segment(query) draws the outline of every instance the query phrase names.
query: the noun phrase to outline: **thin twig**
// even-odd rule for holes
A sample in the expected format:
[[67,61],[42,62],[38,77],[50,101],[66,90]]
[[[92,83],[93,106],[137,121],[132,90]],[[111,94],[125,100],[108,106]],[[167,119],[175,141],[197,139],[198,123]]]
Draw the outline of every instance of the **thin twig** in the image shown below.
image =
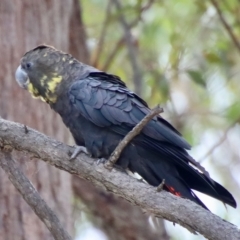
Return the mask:
[[0,152],[0,164],[2,168],[6,173],[12,183],[22,196],[28,204],[34,211],[36,214],[46,226],[49,230],[53,236],[55,240],[69,240],[73,239],[70,236],[62,226],[60,222],[55,214],[47,205],[45,201],[41,198],[39,194],[31,183],[25,175],[21,172],[16,163],[12,158],[9,152]]
[[110,66],[113,62],[113,60],[117,54],[121,49],[123,45],[124,39],[124,37],[123,37],[119,40],[118,41],[115,46],[111,53],[108,56],[108,57],[105,62],[103,66],[102,68],[101,66],[101,70],[106,72],[106,70],[107,72]]
[[237,38],[233,32],[232,28],[231,27],[227,22],[224,17],[217,1],[215,0],[210,0],[211,2],[214,6],[223,25],[227,31],[232,40],[239,52],[240,52],[240,44],[238,40],[237,39]]
[[104,23],[103,24],[100,36],[95,55],[91,65],[92,65],[97,68],[99,67],[98,64],[102,51],[104,43],[107,30],[108,25],[109,23],[109,19],[111,11],[111,0],[109,0],[106,10]]
[[236,124],[239,120],[238,118],[237,120],[232,123],[224,132],[223,136],[208,150],[204,156],[200,158],[198,162],[200,163],[202,162],[215,151],[217,147],[218,147],[225,141],[227,136],[229,132]]
[[[108,70],[110,66],[113,62],[113,60],[121,49],[123,45],[125,37],[124,36],[120,38],[117,42],[111,53],[108,56],[108,57],[105,62],[102,68],[100,69],[103,71],[108,71]],[[133,28],[138,22],[140,17],[136,19],[132,21],[133,22],[129,24],[130,28]]]
[[135,92],[139,95],[141,95],[142,87],[142,75],[140,66],[139,61],[138,54],[138,50],[135,43],[135,40],[131,32],[131,29],[124,16],[122,13],[122,8],[119,0],[112,0],[114,3],[119,14],[119,20],[122,26],[124,33],[124,37],[128,51],[129,59],[132,66],[133,72],[133,77],[135,89]]
[[[103,65],[103,67],[99,68],[103,71],[107,71],[112,63],[113,63],[113,60],[121,48],[125,38],[125,36],[124,36],[119,39],[111,53],[110,53],[108,57]],[[155,0],[149,0],[144,6],[140,8],[139,12],[138,17],[129,24],[129,29],[131,29],[138,24],[138,23],[142,18],[142,13],[149,9],[151,7]]]
[[159,114],[163,112],[163,109],[158,106],[152,110],[128,133],[118,145],[109,158],[109,160],[105,163],[105,167],[110,170],[114,167],[113,166],[117,161],[124,148],[128,145],[131,140],[140,133],[144,126],[154,117]]

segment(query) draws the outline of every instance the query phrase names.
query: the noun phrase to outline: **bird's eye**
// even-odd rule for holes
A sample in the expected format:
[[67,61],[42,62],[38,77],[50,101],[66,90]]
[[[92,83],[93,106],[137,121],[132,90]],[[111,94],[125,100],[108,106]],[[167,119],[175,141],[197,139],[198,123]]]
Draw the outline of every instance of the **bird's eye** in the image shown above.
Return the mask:
[[29,62],[27,63],[26,63],[25,67],[27,68],[25,69],[30,69],[32,65],[33,64]]

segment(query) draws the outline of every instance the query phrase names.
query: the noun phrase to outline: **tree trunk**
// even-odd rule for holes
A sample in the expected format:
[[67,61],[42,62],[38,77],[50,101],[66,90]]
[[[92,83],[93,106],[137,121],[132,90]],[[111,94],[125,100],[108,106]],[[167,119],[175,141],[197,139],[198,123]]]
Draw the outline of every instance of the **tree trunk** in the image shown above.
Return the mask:
[[[0,75],[0,116],[12,120],[31,126],[61,141],[69,142],[70,136],[59,117],[49,109],[47,105],[37,100],[32,99],[29,93],[21,89],[15,81],[14,74],[21,57],[26,51],[43,43],[54,46],[65,51],[69,50],[69,37],[70,21],[73,4],[73,0],[44,0],[40,1],[22,0],[0,0],[0,64],[1,68]],[[1,169],[0,172],[0,238],[6,240],[19,239],[53,239],[47,229],[14,188]],[[16,153],[14,158],[19,160],[22,169],[49,205],[55,212],[65,227],[68,232],[72,233],[72,211],[71,202],[72,198],[71,175],[47,165],[41,161],[35,161],[27,158],[22,154]]]

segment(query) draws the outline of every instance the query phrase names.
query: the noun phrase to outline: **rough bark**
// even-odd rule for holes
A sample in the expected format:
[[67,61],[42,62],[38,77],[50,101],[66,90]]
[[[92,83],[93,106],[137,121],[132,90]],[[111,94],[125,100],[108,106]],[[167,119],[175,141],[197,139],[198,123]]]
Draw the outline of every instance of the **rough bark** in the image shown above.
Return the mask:
[[102,165],[96,165],[95,160],[90,158],[83,154],[73,161],[69,161],[69,157],[72,153],[74,149],[48,137],[34,130],[29,128],[27,132],[23,125],[14,123],[1,119],[0,122],[0,144],[1,148],[13,148],[19,151],[23,151],[32,157],[39,158],[48,163],[56,167],[64,170],[70,173],[75,174],[93,183],[94,185],[99,186],[127,200],[133,204],[139,206],[147,212],[156,216],[179,224],[191,231],[195,233],[197,232],[203,235],[208,239],[220,240],[225,239],[233,240],[240,239],[240,233],[237,227],[206,210],[189,200],[178,197],[164,191],[157,192],[156,189],[125,174],[114,169],[110,172]]
[[[1,48],[0,61],[1,68],[0,75],[0,116],[27,124],[45,133],[62,141],[68,142],[69,135],[58,116],[52,112],[49,111],[48,107],[39,101],[33,101],[27,92],[21,90],[15,81],[14,74],[15,70],[19,63],[20,58],[24,52],[42,43],[53,45],[68,52],[69,24],[73,1],[71,0],[44,0],[40,1],[24,0],[0,0],[0,50]],[[9,240],[14,239],[52,239],[51,235],[47,229],[40,221],[14,188],[1,169],[0,171],[0,202],[1,206],[0,215],[0,233],[1,239]],[[70,175],[55,169],[41,162],[28,160],[24,161],[23,155],[19,153],[13,157],[21,163],[21,167],[42,196],[56,213],[64,224],[66,229],[72,233],[72,222],[71,218],[72,214],[71,204],[72,192]]]
[[51,208],[49,208],[45,201],[42,199],[37,191],[28,179],[22,172],[15,161],[12,158],[11,154],[7,151],[3,152],[0,152],[0,165],[7,175],[9,179],[22,196],[24,199],[49,230],[52,234],[55,240],[70,240],[72,239],[69,234],[68,234]]

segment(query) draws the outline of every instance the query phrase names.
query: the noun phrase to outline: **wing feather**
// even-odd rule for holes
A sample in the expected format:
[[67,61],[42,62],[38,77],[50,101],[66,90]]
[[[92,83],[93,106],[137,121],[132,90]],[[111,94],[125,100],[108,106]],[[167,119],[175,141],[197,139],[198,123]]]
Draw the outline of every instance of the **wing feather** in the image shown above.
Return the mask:
[[[125,135],[150,112],[150,110],[142,99],[129,90],[121,84],[107,82],[105,78],[101,79],[91,77],[85,79],[79,80],[73,83],[69,91],[69,97],[76,109],[75,110],[82,114],[86,118],[98,126],[103,127],[107,127],[118,134]],[[170,143],[178,147],[188,149],[191,147],[174,128],[167,122],[159,116],[153,119],[143,128],[142,135],[147,137],[147,140],[150,145],[152,140]],[[112,75],[108,75],[109,78]]]

